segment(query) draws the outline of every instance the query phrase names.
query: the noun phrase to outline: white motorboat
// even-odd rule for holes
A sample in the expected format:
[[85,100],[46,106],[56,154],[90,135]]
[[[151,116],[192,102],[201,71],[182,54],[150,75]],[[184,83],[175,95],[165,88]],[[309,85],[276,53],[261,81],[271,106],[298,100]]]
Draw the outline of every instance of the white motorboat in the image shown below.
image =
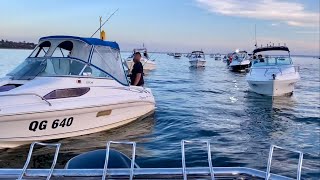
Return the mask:
[[144,71],[146,71],[146,72],[154,70],[156,68],[156,64],[154,60],[151,60],[148,53],[146,48],[141,48],[139,49],[134,49],[132,55],[127,58],[126,62],[129,69],[131,71],[133,67],[134,63],[133,61],[134,53],[139,52],[140,52],[141,56],[141,58],[140,62],[142,63]]
[[181,53],[174,53],[174,55],[173,55],[175,59],[180,59],[182,55]]
[[232,59],[229,65],[230,70],[235,71],[242,71],[248,69],[250,66],[250,60],[247,52],[245,51],[241,51],[237,50],[232,56]]
[[28,58],[15,69],[0,80],[0,148],[14,147],[34,141],[40,141],[70,137],[93,133],[106,130],[120,126],[150,114],[155,110],[155,103],[154,98],[150,89],[141,87],[130,86],[124,71],[118,44],[115,42],[104,41],[96,38],[86,38],[70,36],[49,36],[40,39],[38,45]]
[[253,52],[254,55],[261,52],[280,51],[284,51],[288,52],[289,56],[266,56],[263,58],[257,59],[253,59],[251,68],[249,73],[248,73],[246,78],[251,90],[259,94],[271,96],[279,96],[287,94],[291,94],[294,90],[294,86],[300,78],[299,72],[299,67],[294,65],[290,56],[290,52],[288,48],[284,46],[271,46],[267,47],[256,48]]
[[220,61],[221,59],[221,54],[217,53],[219,54],[214,55],[216,56],[214,57],[216,61]]
[[204,52],[202,51],[193,51],[190,56],[189,58],[189,62],[191,67],[205,67],[206,62]]
[[168,56],[174,56],[174,53],[167,53]]

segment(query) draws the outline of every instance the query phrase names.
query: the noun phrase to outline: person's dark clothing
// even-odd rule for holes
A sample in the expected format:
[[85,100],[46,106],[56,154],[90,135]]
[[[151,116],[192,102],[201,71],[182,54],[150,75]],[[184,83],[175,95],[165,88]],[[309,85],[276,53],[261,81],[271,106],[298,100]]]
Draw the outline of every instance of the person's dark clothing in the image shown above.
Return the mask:
[[138,73],[141,73],[141,77],[139,82],[138,82],[137,86],[142,86],[144,85],[143,72],[143,66],[141,62],[138,62],[133,65],[132,73],[130,77],[131,81],[131,85],[134,85],[135,80]]

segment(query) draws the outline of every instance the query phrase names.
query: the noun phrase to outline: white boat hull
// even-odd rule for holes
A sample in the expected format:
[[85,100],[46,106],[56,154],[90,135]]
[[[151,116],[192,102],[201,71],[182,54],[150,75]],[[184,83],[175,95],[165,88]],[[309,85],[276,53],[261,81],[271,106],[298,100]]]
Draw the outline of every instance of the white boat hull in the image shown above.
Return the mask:
[[[143,67],[144,70],[148,72],[148,71],[152,71],[152,70],[156,69],[156,65],[154,61],[149,60],[145,59],[142,58],[140,62],[142,63]],[[134,63],[132,59],[127,59],[126,62],[128,67],[130,71],[130,73],[133,67]]]
[[204,60],[190,60],[189,62],[191,67],[205,67],[206,61]]
[[[126,124],[150,113],[155,109],[155,102],[151,90],[146,88],[133,86],[123,86],[112,80],[79,78],[53,77],[41,77],[27,82],[23,85],[10,91],[0,93],[0,102],[5,102],[0,104],[0,148],[8,148],[17,146],[34,141],[42,141],[84,135],[106,130]],[[37,91],[40,96],[44,97],[44,95],[56,89],[67,88],[79,88],[81,87],[90,87],[90,90],[84,95],[77,97],[43,100],[39,97],[24,93],[31,93]],[[41,89],[36,85],[42,84]],[[7,79],[2,81],[6,83]],[[80,79],[81,83],[77,83]]]
[[248,83],[252,91],[253,91],[256,93],[269,96],[280,96],[288,94],[293,93],[294,89],[294,87],[298,79],[293,79],[291,80],[278,80],[260,81],[248,81]]
[[[94,133],[110,129],[124,125],[133,121],[144,115],[149,114],[154,111],[154,104],[146,102],[145,103],[139,102],[134,103],[128,103],[112,105],[93,107],[74,109],[70,110],[35,113],[15,115],[5,116],[0,117],[0,121],[1,125],[0,130],[2,134],[0,141],[0,148],[10,148],[35,141],[42,141],[77,136]],[[15,128],[15,132],[11,130]]]
[[300,76],[295,66],[291,65],[283,65],[281,66],[273,66],[255,67],[251,68],[250,73],[247,74],[247,78],[246,78],[251,90],[259,94],[261,94],[269,96],[280,96],[291,93],[293,92],[295,84],[299,81],[300,77]]

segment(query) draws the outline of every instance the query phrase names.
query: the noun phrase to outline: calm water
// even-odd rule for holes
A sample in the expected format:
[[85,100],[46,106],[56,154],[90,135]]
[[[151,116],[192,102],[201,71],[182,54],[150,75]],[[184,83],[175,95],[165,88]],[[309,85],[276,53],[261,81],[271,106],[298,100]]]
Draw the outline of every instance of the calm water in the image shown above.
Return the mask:
[[[180,140],[185,139],[193,140],[200,139],[209,139],[212,145],[213,166],[245,166],[265,170],[268,153],[270,144],[274,144],[303,151],[305,155],[303,165],[303,179],[319,179],[320,159],[320,99],[319,60],[311,58],[293,58],[296,65],[300,65],[301,80],[297,85],[293,96],[274,98],[266,97],[250,92],[243,73],[231,73],[223,62],[207,58],[207,67],[203,69],[190,69],[187,58],[175,59],[163,54],[154,54],[152,58],[156,58],[157,69],[146,76],[146,85],[152,89],[156,99],[157,107],[154,116],[133,123],[126,126],[105,132],[78,137],[59,140],[62,144],[58,167],[62,167],[70,158],[82,152],[104,147],[107,140],[125,140],[137,142],[137,162],[143,167],[181,167],[181,161]],[[272,172],[279,172],[284,175],[295,176],[297,155],[276,150]],[[0,150],[0,167],[22,167],[28,150],[28,145],[13,149]],[[0,50],[0,76],[4,75],[25,58],[31,52],[24,50]],[[193,146],[187,149],[187,166],[207,166],[205,152]],[[32,163],[32,167],[49,167],[50,162],[48,152],[52,152],[45,148],[37,148]],[[117,147],[127,153],[131,152],[128,146]],[[124,53],[123,58],[129,54]]]

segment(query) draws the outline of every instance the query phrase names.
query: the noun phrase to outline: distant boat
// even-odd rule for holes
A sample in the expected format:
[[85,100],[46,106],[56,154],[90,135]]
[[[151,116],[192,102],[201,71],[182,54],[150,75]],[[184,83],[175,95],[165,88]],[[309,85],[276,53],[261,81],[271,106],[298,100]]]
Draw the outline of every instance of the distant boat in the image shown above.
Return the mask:
[[246,78],[251,90],[259,94],[271,96],[279,96],[292,93],[295,85],[300,78],[299,71],[298,73],[299,68],[293,64],[288,47],[284,46],[269,46],[267,47],[263,47],[255,49],[252,54],[255,54],[260,52],[275,51],[284,51],[288,52],[289,56],[265,56],[264,58],[256,59],[252,59],[252,66],[249,73],[248,73]]
[[217,53],[218,54],[210,54],[209,56],[210,58],[214,58],[216,60],[221,60],[221,54]]
[[180,53],[174,53],[173,57],[174,55],[174,58],[178,59],[181,58],[182,54]]
[[214,57],[216,61],[220,61],[221,59],[221,54],[218,53],[214,55],[216,56]]
[[189,56],[189,62],[192,68],[193,67],[204,67],[206,63],[205,56],[203,51],[193,51],[191,54],[190,58]]
[[138,48],[134,49],[132,54],[128,57],[126,61],[127,65],[127,66],[130,72],[132,69],[134,64],[133,59],[134,55],[136,52],[140,52],[141,56],[141,60],[140,61],[142,64],[143,65],[143,69],[148,72],[154,70],[156,68],[156,64],[153,59],[152,61],[150,58],[146,48]]
[[232,60],[229,65],[229,68],[233,71],[242,71],[248,69],[250,65],[250,62],[248,53],[245,51],[239,51],[235,52],[232,56]]

